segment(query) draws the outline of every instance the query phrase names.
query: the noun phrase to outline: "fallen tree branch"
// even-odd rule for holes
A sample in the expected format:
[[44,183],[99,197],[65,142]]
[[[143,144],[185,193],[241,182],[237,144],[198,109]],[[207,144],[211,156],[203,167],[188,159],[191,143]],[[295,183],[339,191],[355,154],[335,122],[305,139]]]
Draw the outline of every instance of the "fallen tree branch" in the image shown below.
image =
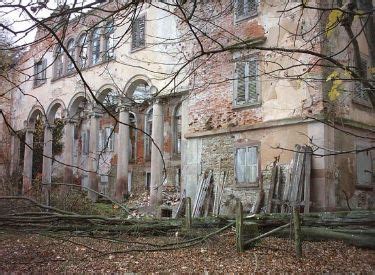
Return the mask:
[[286,224],[281,226],[274,229],[256,237],[244,242],[244,245],[245,249],[249,247],[250,247],[251,243],[252,243],[263,238],[267,237],[284,229],[285,228],[289,227],[291,224],[292,223],[288,223]]

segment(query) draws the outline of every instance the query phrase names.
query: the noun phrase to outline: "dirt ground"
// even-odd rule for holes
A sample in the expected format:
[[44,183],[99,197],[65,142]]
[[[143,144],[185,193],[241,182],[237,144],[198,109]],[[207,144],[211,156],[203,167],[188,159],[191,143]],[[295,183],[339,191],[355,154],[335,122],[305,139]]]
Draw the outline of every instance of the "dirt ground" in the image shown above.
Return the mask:
[[353,247],[340,242],[303,242],[303,259],[299,260],[294,257],[293,242],[289,240],[276,238],[267,238],[245,253],[237,254],[235,247],[235,237],[233,231],[228,231],[196,246],[177,250],[150,252],[134,252],[119,253],[115,252],[131,248],[135,249],[144,243],[159,243],[169,241],[182,241],[174,237],[138,237],[121,236],[116,239],[121,239],[121,243],[87,237],[74,237],[55,233],[54,235],[17,233],[6,232],[0,229],[0,273],[7,272],[102,272],[201,272],[205,271],[212,272],[353,272],[375,272],[375,251],[366,250]]

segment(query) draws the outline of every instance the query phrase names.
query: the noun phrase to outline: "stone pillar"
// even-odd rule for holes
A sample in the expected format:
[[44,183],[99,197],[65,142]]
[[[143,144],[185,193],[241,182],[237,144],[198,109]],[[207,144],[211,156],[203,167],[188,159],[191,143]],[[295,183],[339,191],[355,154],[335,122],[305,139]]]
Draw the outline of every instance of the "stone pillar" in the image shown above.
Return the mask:
[[[161,205],[162,201],[163,167],[163,163],[161,153],[163,153],[164,138],[163,113],[162,106],[159,99],[153,104],[152,134],[152,138],[159,148],[156,147],[154,143],[152,143],[151,158],[151,179],[150,198],[152,206],[157,206]],[[162,151],[160,153],[159,149]]]
[[124,195],[128,194],[128,175],[129,153],[129,126],[120,123],[129,124],[129,111],[125,107],[121,106],[119,112],[119,120],[120,120],[118,136],[117,161],[117,170],[115,190],[115,199],[118,201],[123,201]]
[[52,144],[53,142],[52,137],[52,133],[53,129],[50,125],[46,125],[44,129],[44,134],[43,155],[43,162],[42,175],[43,193],[45,194],[46,198],[46,204],[49,205],[49,193],[51,189],[51,185],[52,165]]
[[[88,167],[89,172],[88,183],[88,187],[93,190],[97,192],[98,192],[98,183],[99,181],[97,173],[98,173],[97,168],[98,170],[98,153],[97,155],[98,147],[98,118],[99,118],[98,114],[94,113],[90,113],[90,142],[89,146]],[[88,191],[88,198],[95,202],[98,198],[97,194],[91,191]]]
[[64,127],[64,183],[71,184],[73,183],[73,156],[74,134],[74,122],[70,119],[65,122],[66,123]]
[[9,170],[11,176],[12,175],[19,170],[19,166],[20,150],[20,139],[18,135],[16,134],[12,134],[11,139],[11,153],[10,160],[11,158]]
[[33,155],[33,138],[34,130],[32,129],[26,129],[25,142],[24,162],[23,167],[23,182],[22,193],[23,195],[27,195],[28,191],[31,189],[32,185],[32,175]]

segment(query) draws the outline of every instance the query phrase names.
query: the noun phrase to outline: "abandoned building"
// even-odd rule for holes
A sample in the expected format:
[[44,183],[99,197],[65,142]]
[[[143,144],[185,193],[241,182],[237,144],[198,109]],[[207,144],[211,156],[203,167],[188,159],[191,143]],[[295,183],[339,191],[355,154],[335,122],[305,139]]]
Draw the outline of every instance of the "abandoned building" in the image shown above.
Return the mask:
[[[352,208],[375,208],[374,183],[375,150],[360,150],[374,147],[375,110],[361,82],[343,81],[340,85],[343,92],[333,100],[328,99],[334,80],[327,78],[335,70],[321,64],[327,61],[303,51],[278,51],[274,49],[301,49],[307,45],[309,50],[329,55],[350,41],[340,25],[329,34],[320,33],[326,28],[327,20],[316,21],[323,12],[319,10],[294,10],[280,14],[279,9],[287,10],[284,1],[270,1],[240,0],[236,1],[200,1],[194,13],[199,14],[193,21],[196,39],[176,7],[164,1],[153,1],[138,8],[134,18],[126,20],[120,13],[111,13],[116,7],[117,2],[104,3],[110,12],[91,11],[81,17],[70,19],[64,31],[59,30],[54,38],[49,31],[63,18],[55,17],[38,28],[35,41],[19,61],[18,87],[12,90],[11,126],[18,132],[25,135],[24,143],[13,133],[11,142],[12,170],[20,166],[23,174],[22,192],[26,194],[33,184],[33,143],[36,124],[41,122],[44,128],[43,149],[42,182],[46,184],[59,182],[80,184],[121,201],[128,195],[150,191],[151,205],[156,206],[162,204],[162,190],[167,189],[195,199],[203,173],[211,170],[213,182],[219,182],[223,171],[228,175],[223,189],[222,213],[231,213],[236,198],[241,198],[246,210],[250,210],[262,188],[268,196],[272,165],[277,162],[283,171],[282,182],[294,155],[295,145],[311,144],[317,148],[312,156],[311,171],[310,210],[336,210],[344,208],[349,204]],[[52,154],[52,133],[57,121],[63,121],[62,154]],[[343,64],[353,64],[353,48],[349,46],[336,55]],[[361,34],[358,39],[363,60],[370,56],[364,38]],[[96,201],[98,194],[89,191],[89,197]],[[309,1],[319,5],[329,5],[318,1]],[[347,154],[331,154],[344,151],[353,151]],[[192,8],[187,3],[186,14]],[[201,46],[207,51],[204,55]]]

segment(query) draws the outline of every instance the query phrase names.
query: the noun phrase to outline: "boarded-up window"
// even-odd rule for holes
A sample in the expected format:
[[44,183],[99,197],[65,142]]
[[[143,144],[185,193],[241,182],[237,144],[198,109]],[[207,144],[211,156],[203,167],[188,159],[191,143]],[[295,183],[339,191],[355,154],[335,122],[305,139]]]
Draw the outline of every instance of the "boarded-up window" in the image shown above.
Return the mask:
[[234,102],[236,106],[248,105],[255,104],[259,103],[259,90],[258,67],[258,63],[257,59],[253,58],[248,61],[240,61],[236,62],[236,66],[234,78]]
[[47,60],[45,59],[39,61],[34,64],[34,87],[39,86],[45,83],[46,81],[46,72],[47,64],[46,66]]
[[[373,150],[371,151],[365,151],[357,153],[356,158],[357,181],[357,184],[364,185],[369,185],[373,183],[374,171],[374,162],[373,164],[375,157],[374,155],[375,151]],[[368,146],[357,146],[356,150],[362,150],[368,148]]]
[[250,147],[245,147],[236,149],[235,160],[235,165],[236,179],[237,183],[241,184],[252,183],[257,183],[258,179],[258,147],[254,146]]
[[145,16],[143,16],[135,19],[132,23],[132,41],[131,46],[132,50],[143,48],[145,45]]
[[259,0],[236,0],[235,3],[235,14],[236,20],[240,20],[251,16],[255,16],[257,13],[257,8],[258,4],[257,1]]

